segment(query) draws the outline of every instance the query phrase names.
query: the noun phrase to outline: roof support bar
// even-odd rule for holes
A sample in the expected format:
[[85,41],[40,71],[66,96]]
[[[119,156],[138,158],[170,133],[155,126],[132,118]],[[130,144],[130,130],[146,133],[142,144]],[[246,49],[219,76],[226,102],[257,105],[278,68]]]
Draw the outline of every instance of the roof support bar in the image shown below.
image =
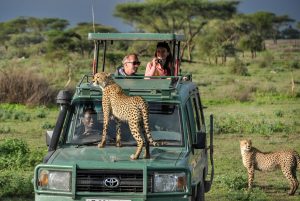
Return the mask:
[[105,43],[104,44],[103,57],[103,63],[102,68],[102,72],[104,72],[105,66],[106,59],[105,61],[106,57],[107,43],[107,41],[105,40],[101,42]]

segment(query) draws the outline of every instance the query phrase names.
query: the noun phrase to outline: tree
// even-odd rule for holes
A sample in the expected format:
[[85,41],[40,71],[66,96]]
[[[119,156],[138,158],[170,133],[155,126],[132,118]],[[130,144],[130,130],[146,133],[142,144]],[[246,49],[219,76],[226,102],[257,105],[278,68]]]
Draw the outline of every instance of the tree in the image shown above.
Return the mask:
[[6,28],[6,24],[4,23],[0,23],[0,45],[4,46],[7,51],[8,49],[7,41],[9,41],[10,37],[8,33],[8,30]]
[[249,50],[251,53],[251,57],[254,58],[256,57],[256,53],[257,51],[261,51],[263,48],[263,41],[262,37],[258,34],[254,32],[250,32],[252,33],[246,34],[240,38],[238,46],[243,50]]
[[69,22],[67,20],[58,18],[43,18],[41,21],[42,26],[42,30],[46,31],[53,30],[57,30],[61,31],[66,29],[69,24]]
[[300,37],[300,30],[299,32],[296,28],[295,30],[292,26],[289,26],[289,27],[281,31],[281,37],[285,39],[299,39]]
[[277,39],[280,35],[280,30],[285,26],[290,27],[289,24],[290,23],[296,21],[293,19],[289,18],[289,16],[287,15],[284,15],[280,16],[274,16],[272,24],[272,37],[274,42],[277,43]]
[[300,22],[297,22],[296,26],[300,31]]
[[89,55],[93,49],[93,43],[87,39],[88,33],[93,32],[95,27],[95,32],[118,32],[115,28],[108,26],[106,26],[99,24],[86,23],[82,22],[84,23],[78,23],[77,26],[69,30],[70,31],[77,33],[79,36],[80,34],[81,39],[77,41],[77,45],[80,49],[81,54],[83,57],[86,51]]
[[283,26],[287,26],[290,23],[295,21],[286,15],[280,16],[276,16],[274,13],[266,12],[261,11],[253,14],[248,15],[250,23],[252,23],[254,26],[256,33],[257,34],[261,36],[263,40],[270,38],[274,39],[275,44],[280,32],[280,30]]
[[235,31],[236,29],[238,36],[239,34],[239,38],[236,44],[236,48],[244,53],[244,51],[250,51],[251,53],[252,58],[256,58],[256,53],[257,51],[261,51],[263,48],[263,41],[262,34],[258,31],[257,30],[257,25],[255,24],[255,20],[252,19],[252,15],[245,15],[242,14],[235,16],[234,20],[236,23]]
[[218,60],[218,56],[222,58],[222,63],[226,62],[228,56],[234,56],[236,52],[236,43],[237,43],[239,39],[238,28],[236,21],[232,20],[222,21],[224,20],[212,20],[204,27],[203,31],[199,37],[204,39],[199,41],[199,45],[201,50],[211,57],[214,57],[217,64]]
[[47,33],[48,37],[48,51],[60,50],[75,52],[79,50],[79,48],[80,47],[76,46],[76,41],[81,40],[81,36],[75,32],[71,31],[59,31],[55,30],[57,31],[51,31]]
[[183,33],[186,35],[187,39],[183,46],[183,53],[185,49],[187,52],[188,60],[191,60],[191,54],[195,45],[194,41],[196,36],[200,33],[203,27],[209,19],[220,18],[225,19],[231,17],[236,11],[237,2],[229,2],[225,1],[219,2],[215,2],[200,0],[167,0],[163,1],[159,0],[146,0],[141,3],[132,2],[116,5],[115,16],[122,18],[126,22],[131,24],[138,29],[141,30],[153,32]]

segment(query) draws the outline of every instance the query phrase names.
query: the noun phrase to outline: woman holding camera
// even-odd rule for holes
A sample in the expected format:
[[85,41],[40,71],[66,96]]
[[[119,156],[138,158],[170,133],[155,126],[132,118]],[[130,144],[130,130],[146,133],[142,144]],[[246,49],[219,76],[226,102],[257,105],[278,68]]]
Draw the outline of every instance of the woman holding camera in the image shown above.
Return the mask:
[[158,42],[156,49],[155,56],[147,65],[146,67],[145,76],[168,76],[172,75],[172,55],[168,43],[164,42]]

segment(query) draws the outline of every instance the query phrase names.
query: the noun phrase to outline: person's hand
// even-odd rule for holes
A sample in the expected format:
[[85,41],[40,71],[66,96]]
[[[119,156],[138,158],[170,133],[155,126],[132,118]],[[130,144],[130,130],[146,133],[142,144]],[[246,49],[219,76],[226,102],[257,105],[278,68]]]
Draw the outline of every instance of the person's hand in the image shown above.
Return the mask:
[[161,70],[159,71],[163,70],[162,65],[162,63],[158,61],[162,61],[162,59],[160,58],[154,57],[152,60],[152,67],[154,67],[159,70]]
[[157,58],[155,56],[152,60],[152,67],[156,67],[157,62]]

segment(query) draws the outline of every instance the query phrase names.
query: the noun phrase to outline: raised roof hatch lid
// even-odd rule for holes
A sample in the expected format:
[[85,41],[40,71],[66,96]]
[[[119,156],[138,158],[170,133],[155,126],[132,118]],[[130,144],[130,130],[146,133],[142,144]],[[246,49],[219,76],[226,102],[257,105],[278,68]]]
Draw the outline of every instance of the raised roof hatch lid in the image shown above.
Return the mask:
[[173,40],[180,41],[184,41],[185,39],[184,35],[171,33],[89,33],[88,35],[88,39],[91,40],[120,40],[125,41],[123,40],[138,41],[175,41]]
[[[119,84],[124,91],[128,95],[133,95],[131,96],[137,95],[150,97],[154,99],[169,99],[174,97],[178,95],[178,90],[180,87],[180,83],[185,82],[187,77],[177,76],[164,76],[162,77],[156,76],[151,79],[147,79],[143,76],[129,76],[127,77],[117,76],[113,78],[117,84]],[[76,95],[82,97],[82,96],[89,97],[94,96],[98,96],[102,94],[102,92],[99,86],[93,86],[92,81],[93,75],[84,75],[80,82],[76,88]],[[147,77],[150,78],[152,77]]]

